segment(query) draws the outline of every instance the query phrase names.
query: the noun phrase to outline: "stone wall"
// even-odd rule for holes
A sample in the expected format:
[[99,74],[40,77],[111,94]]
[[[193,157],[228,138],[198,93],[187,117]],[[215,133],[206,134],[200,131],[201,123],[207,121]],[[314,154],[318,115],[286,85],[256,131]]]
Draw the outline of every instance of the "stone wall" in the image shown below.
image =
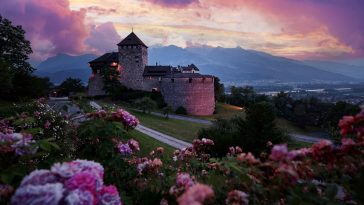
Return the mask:
[[154,89],[156,89],[156,91],[160,91],[161,81],[160,83],[159,77],[145,77],[143,81],[143,88],[142,90],[150,92]]
[[143,74],[145,66],[148,64],[148,51],[146,47],[139,45],[137,46],[119,46],[119,64],[121,72],[121,83],[126,86],[133,89],[138,90],[143,90]]
[[161,91],[165,101],[168,105],[172,106],[173,109],[177,109],[178,107],[182,106],[186,109],[188,114],[193,115],[212,115],[214,111],[215,107],[214,92],[214,79],[211,77],[204,78],[192,78],[192,82],[189,82],[189,78],[175,78],[173,83],[171,78],[163,78],[161,84]]
[[103,90],[104,84],[103,79],[100,74],[94,74],[94,76],[93,77],[89,79],[88,86],[88,96],[93,96],[106,95],[105,91]]

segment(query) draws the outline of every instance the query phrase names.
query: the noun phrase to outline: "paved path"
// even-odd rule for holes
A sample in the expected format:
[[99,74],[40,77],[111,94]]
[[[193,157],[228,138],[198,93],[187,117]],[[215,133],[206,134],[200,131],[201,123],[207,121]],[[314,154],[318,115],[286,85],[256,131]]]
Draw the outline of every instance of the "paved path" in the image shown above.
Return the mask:
[[[175,138],[171,136],[167,135],[152,129],[146,127],[142,125],[138,125],[135,129],[138,131],[143,133],[159,141],[169,145],[177,149],[180,149],[192,146],[192,144],[186,142]],[[90,101],[90,106],[98,110],[101,109],[103,108],[95,102],[94,101]]]
[[331,141],[331,140],[323,138],[312,137],[305,135],[290,133],[288,134],[294,139],[298,141],[306,142],[310,143],[314,143],[318,142],[322,140],[327,140]]
[[165,134],[159,132],[141,125],[136,126],[136,130],[145,134],[159,141],[169,145],[175,148],[180,149],[193,146],[192,145],[192,144],[175,138]]

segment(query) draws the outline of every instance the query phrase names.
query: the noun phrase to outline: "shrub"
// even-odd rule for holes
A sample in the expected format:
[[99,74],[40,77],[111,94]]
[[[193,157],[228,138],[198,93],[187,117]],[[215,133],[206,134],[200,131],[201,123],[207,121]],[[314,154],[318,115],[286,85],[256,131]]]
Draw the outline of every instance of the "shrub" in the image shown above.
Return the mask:
[[69,96],[70,94],[71,93],[80,92],[84,90],[84,87],[82,83],[82,80],[77,78],[68,78],[60,84],[57,88],[59,90],[58,93],[61,96]]
[[175,112],[176,114],[187,115],[187,110],[182,106],[181,106],[177,108]]
[[143,98],[135,100],[134,104],[136,108],[137,108],[143,111],[143,113],[149,112],[147,113],[149,113],[157,108],[157,103],[150,98],[148,97],[143,97]]
[[216,146],[212,147],[211,155],[220,157],[224,156],[229,147],[234,146],[239,146],[246,150],[257,154],[266,151],[267,147],[266,146],[267,141],[270,141],[274,143],[280,143],[288,140],[288,139],[281,130],[276,127],[275,122],[275,115],[273,106],[271,104],[264,102],[253,104],[249,109],[248,108],[246,119],[239,117],[228,120],[217,120],[211,128],[203,129],[198,134],[199,138],[207,137],[210,138],[216,142]]

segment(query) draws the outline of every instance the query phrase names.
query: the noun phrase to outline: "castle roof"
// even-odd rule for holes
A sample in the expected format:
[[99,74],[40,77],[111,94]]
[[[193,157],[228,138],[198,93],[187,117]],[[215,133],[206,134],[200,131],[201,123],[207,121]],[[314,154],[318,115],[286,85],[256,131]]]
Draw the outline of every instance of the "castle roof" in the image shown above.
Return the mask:
[[145,67],[143,75],[145,77],[162,77],[173,72],[179,72],[175,67],[169,66],[155,65],[157,66],[145,66]]
[[106,53],[103,55],[89,62],[90,63],[108,63],[117,62],[119,61],[118,56],[118,52],[112,52],[110,53]]
[[197,73],[172,73],[167,75],[164,77],[169,78],[212,78],[215,76],[209,75],[205,75]]
[[148,48],[139,38],[134,32],[131,32],[130,34],[119,43],[116,45],[121,46],[137,45],[141,45],[147,48]]
[[190,64],[192,65],[184,66],[179,67],[184,71],[193,71],[191,70],[199,71],[199,70],[194,64]]

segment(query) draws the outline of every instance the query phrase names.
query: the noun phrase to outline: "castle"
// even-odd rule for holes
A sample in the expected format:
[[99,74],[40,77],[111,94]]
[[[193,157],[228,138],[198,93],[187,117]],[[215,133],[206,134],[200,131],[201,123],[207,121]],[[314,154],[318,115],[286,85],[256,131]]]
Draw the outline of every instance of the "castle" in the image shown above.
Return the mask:
[[193,64],[186,66],[180,66],[176,67],[159,65],[151,66],[148,65],[148,48],[138,37],[133,31],[127,37],[117,44],[118,48],[118,52],[107,53],[89,62],[93,74],[89,81],[88,90],[88,96],[106,95],[103,89],[103,80],[100,74],[100,70],[106,67],[110,67],[116,69],[120,72],[120,80],[123,85],[127,87],[135,90],[152,91],[161,92],[166,103],[171,106],[174,110],[181,106],[185,108],[188,114],[195,115],[209,115],[213,114],[215,106],[214,91],[214,76],[208,75],[203,75],[199,73],[199,69]]

